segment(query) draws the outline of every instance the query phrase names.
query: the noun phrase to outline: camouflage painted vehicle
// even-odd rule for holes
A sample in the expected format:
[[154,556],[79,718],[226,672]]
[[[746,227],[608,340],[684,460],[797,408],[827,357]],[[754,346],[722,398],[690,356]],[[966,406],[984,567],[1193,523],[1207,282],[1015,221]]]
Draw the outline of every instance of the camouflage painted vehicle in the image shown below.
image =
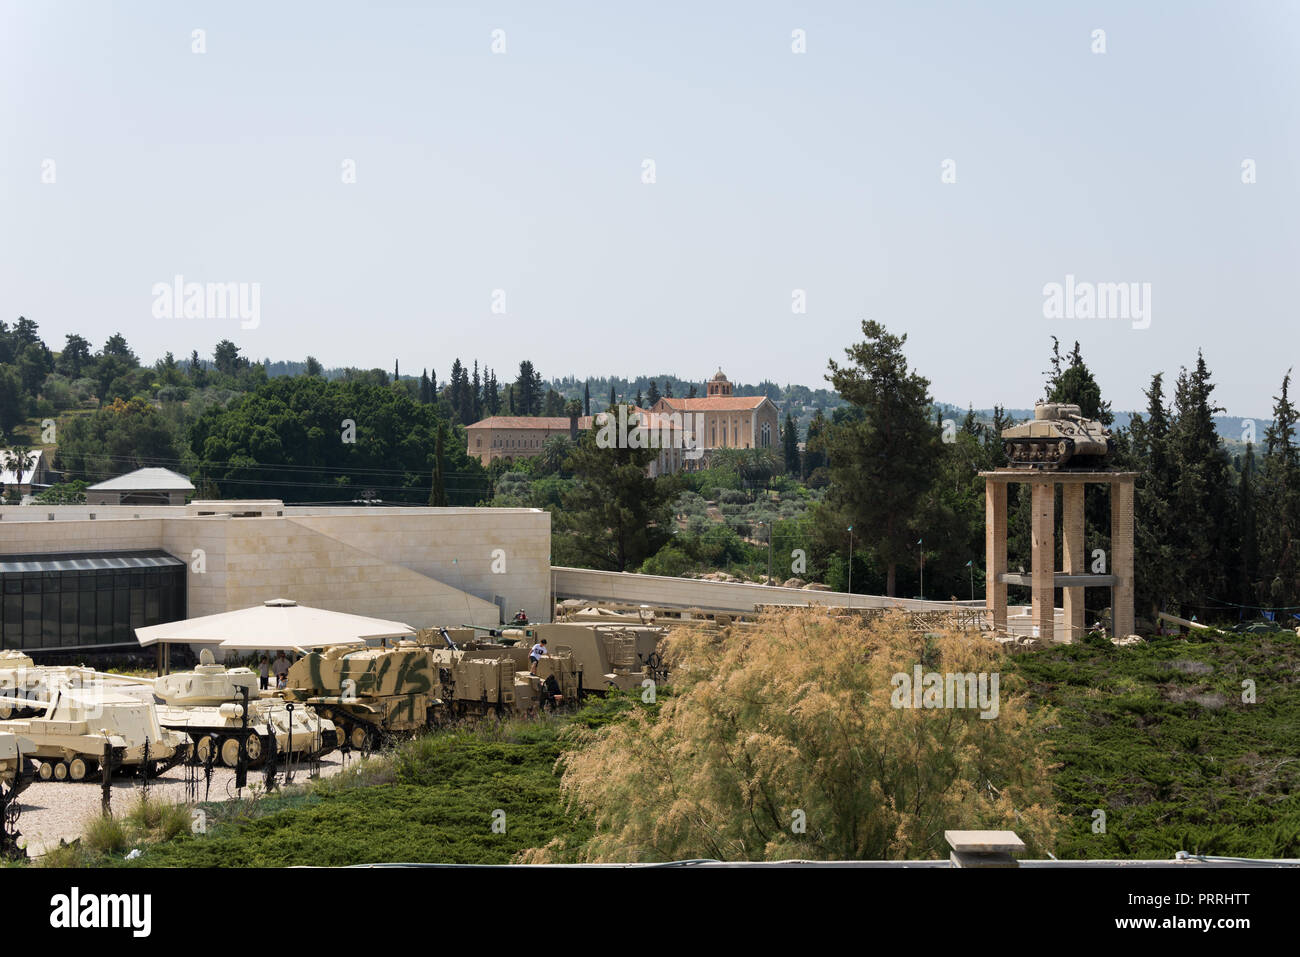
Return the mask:
[[390,647],[338,646],[325,651],[308,653],[290,667],[282,697],[309,706],[336,725],[341,744],[366,751],[387,734],[418,730],[434,723],[441,707],[440,684],[430,649],[405,639]]
[[1079,405],[1040,401],[1035,404],[1034,419],[1002,430],[1003,448],[1011,468],[1050,470],[1064,469],[1067,465],[1073,468],[1096,468],[1114,449],[1114,441],[1109,430],[1101,422],[1083,417]]
[[311,757],[326,753],[337,746],[334,722],[318,715],[308,705],[298,705],[290,712],[285,701],[279,697],[259,696],[258,676],[248,668],[228,668],[214,663],[212,651],[204,649],[194,670],[161,676],[153,681],[153,693],[160,702],[158,709],[160,724],[166,728],[186,733],[193,742],[197,759],[206,763],[211,753],[227,766],[234,767],[238,759],[240,737],[245,734],[243,689],[247,690],[248,727],[255,732],[247,737],[247,756],[251,766],[259,765],[270,751],[271,735],[275,734],[276,752]]
[[55,686],[42,698],[11,694],[4,696],[12,702],[37,707],[39,716],[0,722],[0,733],[8,732],[30,739],[34,745],[33,755],[38,761],[37,776],[42,780],[83,780],[95,771],[105,754],[106,746],[110,748],[114,767],[139,768],[147,763],[150,777],[186,759],[190,745],[187,735],[161,728],[154,703],[101,687]]

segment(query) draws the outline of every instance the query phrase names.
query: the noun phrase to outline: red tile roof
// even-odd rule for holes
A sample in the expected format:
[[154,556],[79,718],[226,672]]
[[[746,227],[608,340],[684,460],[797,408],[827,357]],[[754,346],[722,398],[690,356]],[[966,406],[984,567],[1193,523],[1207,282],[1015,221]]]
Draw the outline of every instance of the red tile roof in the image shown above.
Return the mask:
[[660,400],[671,410],[690,412],[721,411],[751,411],[759,406],[767,399],[763,396],[714,396],[710,397],[684,398],[664,398]]

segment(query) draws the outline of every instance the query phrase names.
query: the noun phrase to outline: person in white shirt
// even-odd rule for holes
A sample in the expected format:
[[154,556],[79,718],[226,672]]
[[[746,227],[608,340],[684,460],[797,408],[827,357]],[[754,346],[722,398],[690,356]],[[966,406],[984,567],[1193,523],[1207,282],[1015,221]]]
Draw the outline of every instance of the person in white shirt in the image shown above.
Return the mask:
[[542,638],[539,642],[535,643],[530,650],[530,672],[536,675],[538,660],[547,653],[546,644],[546,640]]

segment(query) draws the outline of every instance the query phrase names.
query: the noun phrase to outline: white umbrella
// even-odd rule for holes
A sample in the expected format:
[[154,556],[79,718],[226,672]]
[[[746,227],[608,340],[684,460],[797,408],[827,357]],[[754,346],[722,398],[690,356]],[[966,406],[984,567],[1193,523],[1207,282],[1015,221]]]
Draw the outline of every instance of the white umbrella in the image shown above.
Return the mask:
[[287,599],[274,599],[259,605],[234,611],[134,629],[141,646],[163,643],[208,643],[231,649],[250,649],[285,650],[353,644],[371,639],[412,637],[417,631],[405,623],[348,614],[304,606]]

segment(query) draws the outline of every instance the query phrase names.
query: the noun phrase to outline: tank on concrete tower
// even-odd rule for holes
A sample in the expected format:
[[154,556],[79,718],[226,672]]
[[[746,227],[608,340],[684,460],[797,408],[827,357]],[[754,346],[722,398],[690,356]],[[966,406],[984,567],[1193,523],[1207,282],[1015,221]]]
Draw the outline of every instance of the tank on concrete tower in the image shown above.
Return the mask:
[[1023,423],[1003,430],[1002,435],[1004,451],[1011,467],[1022,469],[1059,470],[1066,468],[1097,468],[1115,448],[1110,431],[1099,421],[1082,416],[1080,406],[1073,404],[1038,401],[1035,406],[1034,418]]

